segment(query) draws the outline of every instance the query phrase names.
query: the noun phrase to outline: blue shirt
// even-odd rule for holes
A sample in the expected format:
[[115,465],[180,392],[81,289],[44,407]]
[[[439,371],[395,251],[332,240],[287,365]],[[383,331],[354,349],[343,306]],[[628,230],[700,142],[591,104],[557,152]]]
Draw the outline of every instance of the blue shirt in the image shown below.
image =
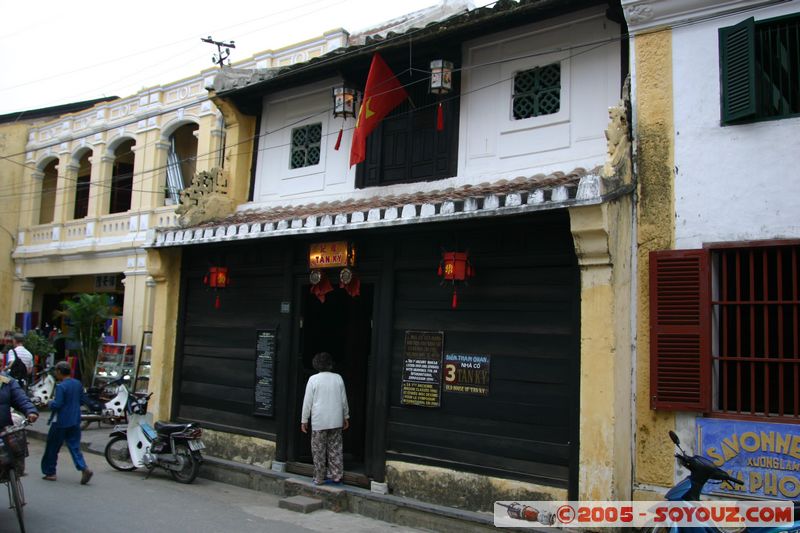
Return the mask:
[[26,415],[38,412],[16,380],[12,378],[6,373],[2,373],[0,380],[0,428],[7,426],[12,424],[10,409],[12,407],[22,412]]
[[57,384],[55,390],[55,398],[49,405],[53,415],[56,419],[53,426],[62,428],[76,426],[80,425],[80,412],[81,400],[84,393],[81,382],[73,378],[67,378]]

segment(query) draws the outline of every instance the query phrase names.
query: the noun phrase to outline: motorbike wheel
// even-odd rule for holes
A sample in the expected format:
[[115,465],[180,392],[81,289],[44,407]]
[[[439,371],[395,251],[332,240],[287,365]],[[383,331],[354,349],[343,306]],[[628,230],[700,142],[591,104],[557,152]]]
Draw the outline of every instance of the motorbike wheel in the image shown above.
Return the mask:
[[176,455],[183,458],[185,462],[183,469],[179,471],[171,470],[169,471],[172,476],[177,482],[187,484],[192,483],[198,475],[200,464],[194,456],[186,444],[180,443],[175,445],[176,451]]
[[107,444],[104,454],[107,461],[112,467],[120,471],[131,471],[137,469],[133,462],[128,447],[127,438],[120,436],[115,436]]
[[21,482],[19,479],[15,468],[10,468],[8,471],[8,482],[7,480],[10,496],[15,510],[21,533],[25,533],[25,528],[24,524],[23,511],[24,499]]

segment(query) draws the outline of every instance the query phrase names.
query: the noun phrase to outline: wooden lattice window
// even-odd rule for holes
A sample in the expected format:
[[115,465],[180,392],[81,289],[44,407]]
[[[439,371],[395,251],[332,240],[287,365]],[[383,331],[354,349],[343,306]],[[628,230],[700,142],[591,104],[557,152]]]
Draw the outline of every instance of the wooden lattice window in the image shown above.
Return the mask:
[[293,129],[291,136],[291,151],[290,168],[294,169],[317,165],[320,161],[320,146],[322,130],[322,123],[316,123]]
[[557,113],[560,109],[561,83],[561,67],[560,62],[519,72],[514,77],[514,91],[512,103],[513,118],[517,120]]

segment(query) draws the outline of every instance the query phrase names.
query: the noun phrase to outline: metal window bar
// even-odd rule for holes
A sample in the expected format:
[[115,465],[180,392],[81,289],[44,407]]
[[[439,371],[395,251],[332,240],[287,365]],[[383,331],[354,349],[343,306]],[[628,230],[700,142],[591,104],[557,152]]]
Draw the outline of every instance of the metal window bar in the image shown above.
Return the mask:
[[800,113],[800,17],[795,16],[772,21],[759,23],[756,30],[756,50],[759,91],[759,105],[760,115],[764,117],[773,117],[790,115]]
[[717,316],[721,317],[716,333],[719,353],[711,355],[713,363],[719,370],[716,405],[719,412],[740,415],[762,416],[794,420],[800,419],[800,296],[798,262],[799,245],[779,245],[750,248],[735,248],[715,251],[718,261],[720,287],[711,303]]
[[175,137],[171,135],[170,142],[170,146],[168,150],[167,173],[167,181],[166,188],[168,197],[172,199],[174,204],[178,204],[180,199],[180,193],[184,187],[181,165],[177,154]]

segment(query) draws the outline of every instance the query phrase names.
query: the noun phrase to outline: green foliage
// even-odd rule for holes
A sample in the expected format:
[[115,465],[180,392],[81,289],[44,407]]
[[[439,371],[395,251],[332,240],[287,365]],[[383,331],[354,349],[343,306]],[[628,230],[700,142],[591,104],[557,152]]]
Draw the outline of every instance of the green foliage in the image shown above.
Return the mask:
[[55,352],[55,347],[48,339],[48,338],[35,332],[32,330],[27,333],[23,342],[23,346],[34,355],[45,357]]
[[79,342],[80,355],[79,360],[81,374],[84,385],[89,386],[92,379],[92,375],[100,346],[102,342],[101,337],[106,320],[112,317],[114,311],[110,297],[106,294],[90,294],[84,293],[76,296],[70,300],[61,301],[62,310],[57,314],[66,318],[69,326],[68,337]]

